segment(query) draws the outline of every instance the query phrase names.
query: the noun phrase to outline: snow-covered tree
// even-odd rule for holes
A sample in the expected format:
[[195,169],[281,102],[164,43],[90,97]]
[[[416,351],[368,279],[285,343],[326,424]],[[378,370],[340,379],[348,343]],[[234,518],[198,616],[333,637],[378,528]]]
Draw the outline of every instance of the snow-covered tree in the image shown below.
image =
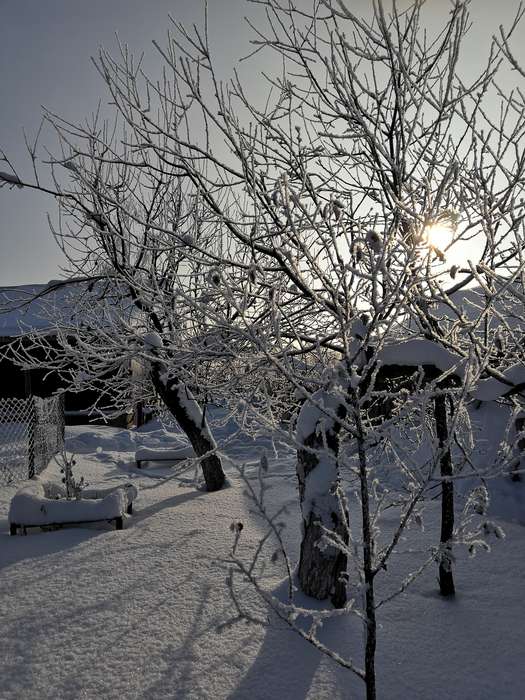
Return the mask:
[[[439,323],[432,306],[447,303],[485,267],[505,275],[511,258],[510,241],[521,240],[522,117],[510,118],[504,95],[502,115],[494,126],[488,104],[499,97],[494,80],[502,54],[492,45],[477,74],[467,82],[459,68],[462,40],[468,28],[468,3],[456,3],[441,32],[420,34],[422,3],[416,2],[406,12],[375,4],[369,18],[358,17],[342,2],[316,2],[311,12],[266,1],[267,27],[258,27],[254,44],[256,52],[276,52],[284,67],[281,74],[268,78],[269,90],[260,101],[250,96],[238,75],[228,87],[217,79],[206,32],[189,33],[175,24],[168,44],[158,48],[185,99],[183,107],[191,134],[171,130],[168,148],[161,151],[156,139],[156,123],[140,96],[118,85],[113,96],[134,125],[141,124],[142,146],[176,164],[201,194],[203,206],[229,241],[219,264],[209,262],[212,283],[234,315],[218,319],[256,365],[267,363],[283,374],[303,403],[298,419],[298,474],[304,529],[300,576],[304,590],[316,595],[335,594],[345,564],[334,550],[318,551],[319,524],[337,533],[346,519],[337,495],[340,476],[338,453],[341,438],[368,443],[370,393],[380,377],[377,361],[385,344],[415,336],[428,339],[469,366],[467,374],[473,382],[472,351],[474,341],[477,376],[497,376],[487,344],[478,342],[461,310],[449,325]],[[437,390],[435,405],[443,454],[444,483],[448,483],[450,467],[439,377],[433,377]],[[454,251],[475,235],[481,243],[478,261],[456,260]],[[124,68],[102,53],[100,70],[109,82]],[[162,104],[174,106],[174,92],[156,94]],[[224,142],[230,152],[223,157],[219,143]],[[450,537],[450,516],[442,537]]]
[[[468,3],[455,3],[441,33],[421,33],[422,3],[416,2],[406,11],[386,9],[385,3],[374,4],[369,18],[358,17],[345,2],[315,2],[311,11],[266,0],[267,26],[256,28],[255,53],[276,52],[283,66],[282,73],[268,78],[269,89],[260,100],[253,98],[238,75],[228,87],[218,81],[206,33],[175,26],[168,45],[158,48],[183,89],[193,122],[206,127],[188,139],[172,134],[171,155],[202,195],[203,205],[232,242],[233,255],[222,258],[214,284],[234,313],[227,326],[254,362],[273,366],[294,387],[300,407],[293,436],[298,449],[297,469],[303,526],[299,579],[304,592],[345,604],[347,559],[351,556],[348,503],[342,488],[342,446],[351,445],[361,518],[358,547],[365,602],[363,611],[367,635],[364,676],[369,697],[375,697],[373,670],[376,634],[374,584],[432,478],[442,484],[444,518],[438,555],[444,594],[454,591],[450,574],[452,538],[460,528],[454,520],[452,444],[466,405],[478,379],[501,376],[490,358],[490,347],[477,339],[460,307],[450,324],[440,323],[432,307],[447,304],[485,268],[505,276],[517,249],[509,247],[513,240],[522,251],[523,117],[511,115],[504,95],[502,115],[492,124],[493,102],[500,99],[495,77],[502,54],[492,45],[476,76],[464,79],[459,68],[462,41],[469,24]],[[411,493],[391,545],[378,550],[371,461],[372,445],[384,443],[388,419],[426,401],[431,403],[436,444],[426,477]],[[406,340],[423,341],[422,351],[438,357],[413,356],[394,363],[390,352],[393,346],[407,352]],[[482,244],[478,260],[456,259],[454,251],[475,235]],[[381,365],[410,367],[390,390],[381,386],[389,373]],[[117,96],[137,116],[145,111],[123,92]],[[152,122],[142,132],[155,152]],[[221,156],[220,141],[227,143],[228,156]],[[423,383],[417,370],[429,366]],[[107,56],[100,57],[104,66],[115,66]],[[441,352],[453,358],[443,367]],[[449,243],[435,238],[450,232]],[[446,383],[454,375],[457,385]]]
[[[96,61],[125,134],[97,121],[80,129],[48,113],[60,137],[63,152],[52,160],[55,188],[70,226],[56,233],[77,276],[111,278],[125,287],[135,306],[147,320],[140,341],[158,391],[176,415],[180,408],[195,428],[201,417],[183,386],[202,362],[227,392],[243,394],[273,429],[277,428],[268,386],[258,378],[279,375],[290,402],[289,436],[297,448],[297,472],[303,529],[298,578],[305,593],[345,606],[348,576],[356,572],[366,634],[364,678],[369,699],[375,698],[376,582],[432,484],[442,485],[444,517],[440,542],[430,559],[450,571],[452,539],[464,532],[454,521],[452,446],[460,420],[468,434],[466,409],[479,381],[505,380],[492,358],[493,345],[476,332],[493,308],[494,288],[486,286],[486,310],[473,326],[453,297],[475,279],[504,278],[511,269],[520,273],[523,247],[523,117],[495,84],[502,51],[492,44],[476,75],[467,80],[460,71],[461,44],[469,25],[468,2],[454,2],[440,32],[422,32],[422,2],[417,0],[406,11],[379,1],[361,18],[342,0],[318,0],[310,8],[262,0],[267,25],[255,28],[254,53],[277,55],[283,72],[261,77],[254,97],[238,73],[227,86],[217,77],[206,30],[188,31],[174,22],[166,45],[156,45],[165,65],[161,78],[148,79],[124,47],[116,60],[102,49]],[[417,436],[416,416],[425,422],[429,405],[432,419],[425,433],[432,455],[416,466],[394,459],[402,478],[395,498],[377,488],[381,450],[396,454],[390,430],[406,421]],[[389,543],[379,543],[380,514],[395,502],[400,509],[399,522]],[[478,260],[462,259],[454,252],[476,235],[482,243]],[[9,185],[41,187],[27,182],[14,170],[3,179]],[[128,352],[137,353],[137,333],[132,329]],[[353,508],[359,512],[357,535],[352,535]],[[350,500],[343,479],[356,485]],[[501,114],[493,119],[495,100],[502,102]],[[64,187],[59,170],[71,178]]]
[[[199,247],[213,260],[220,256],[220,240],[206,220],[197,194],[183,185],[178,168],[167,165],[161,157],[140,148],[141,133],[125,127],[126,115],[117,111],[115,118],[122,130],[110,131],[108,125],[99,121],[76,128],[47,115],[59,135],[61,156],[52,160],[53,184],[45,188],[38,179],[23,186],[43,190],[56,197],[59,206],[58,223],[50,225],[67,261],[65,279],[50,283],[39,298],[39,312],[48,318],[46,334],[29,331],[11,347],[11,355],[27,367],[40,367],[56,372],[71,391],[93,389],[99,413],[129,407],[132,382],[131,362],[141,365],[159,397],[187,435],[201,463],[208,490],[220,489],[225,481],[221,461],[202,406],[197,402],[205,395],[195,383],[196,369],[210,362],[220,362],[223,356],[209,329],[213,300],[203,301],[209,287],[200,262]],[[147,381],[134,390],[144,402],[151,396]],[[198,311],[203,304],[209,304],[207,317]],[[172,118],[166,114],[167,128]]]

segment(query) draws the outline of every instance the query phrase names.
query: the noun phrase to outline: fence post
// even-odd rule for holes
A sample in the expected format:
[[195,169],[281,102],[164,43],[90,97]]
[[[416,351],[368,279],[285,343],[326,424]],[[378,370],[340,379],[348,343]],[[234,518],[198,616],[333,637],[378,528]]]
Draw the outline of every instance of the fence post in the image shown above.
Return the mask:
[[27,400],[30,402],[30,419],[28,425],[28,478],[30,479],[35,476],[35,445],[37,422],[37,415],[34,396]]
[[59,426],[60,434],[59,451],[63,449],[65,442],[65,395],[63,392],[59,397],[58,414],[57,418],[57,422]]
[[0,399],[0,484],[8,484],[24,479],[33,478],[43,470],[52,456],[64,449],[64,420],[63,397],[54,397],[42,399],[36,397],[27,397],[23,399],[11,398]]
[[54,454],[64,449],[65,435],[65,406],[64,393],[51,398],[53,407],[52,416],[53,416],[52,423],[55,428],[55,439],[53,447]]

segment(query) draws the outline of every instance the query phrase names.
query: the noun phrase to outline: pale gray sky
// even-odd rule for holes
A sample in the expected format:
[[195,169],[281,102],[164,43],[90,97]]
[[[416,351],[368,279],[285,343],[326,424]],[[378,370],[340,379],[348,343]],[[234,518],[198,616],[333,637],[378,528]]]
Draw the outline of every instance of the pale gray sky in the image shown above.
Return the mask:
[[[72,121],[79,121],[96,107],[99,98],[104,95],[100,81],[90,61],[100,44],[111,50],[115,45],[114,31],[137,53],[145,50],[150,74],[160,62],[151,46],[151,39],[163,40],[168,24],[168,14],[185,23],[199,22],[203,15],[203,4],[189,0],[27,0],[0,0],[0,148],[5,149],[22,173],[28,172],[22,128],[32,135],[38,126],[42,104]],[[60,255],[48,228],[46,212],[54,213],[54,201],[36,192],[3,188],[0,192],[0,285],[44,282],[59,275]],[[257,9],[243,0],[209,0],[209,23],[212,42],[221,75],[227,77],[240,56],[248,52],[251,32],[242,19]],[[500,23],[507,24],[516,11],[518,0],[472,0],[472,14],[476,24],[465,49],[464,68],[475,67],[484,55],[492,33]],[[428,0],[428,21],[432,24],[447,11],[448,0]],[[370,0],[347,0],[354,11],[370,9]]]

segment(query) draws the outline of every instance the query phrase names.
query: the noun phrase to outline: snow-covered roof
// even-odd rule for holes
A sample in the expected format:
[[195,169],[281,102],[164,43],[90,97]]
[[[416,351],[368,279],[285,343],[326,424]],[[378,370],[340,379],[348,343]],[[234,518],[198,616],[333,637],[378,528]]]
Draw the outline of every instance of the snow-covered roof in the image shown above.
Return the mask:
[[[95,314],[99,319],[108,318],[108,310],[118,304],[120,314],[128,306],[127,316],[130,317],[131,311],[122,294],[118,295],[111,292],[108,281],[99,281],[94,284],[82,281],[69,284],[62,284],[63,281],[52,280],[46,284],[35,284],[16,286],[7,286],[0,289],[0,337],[17,337],[32,332],[52,332],[58,327],[76,326],[88,315]],[[107,299],[108,304],[100,303]]]
[[[519,286],[515,284],[507,287],[504,291],[496,292],[491,300],[487,301],[483,290],[478,286],[460,290],[451,296],[451,300],[463,313],[469,321],[475,321],[486,309],[487,304],[493,304],[494,313],[488,314],[489,326],[496,329],[500,322],[497,314],[502,314],[510,328],[515,328],[523,325],[523,306],[524,302],[523,295]],[[431,310],[434,315],[456,320],[457,316],[445,302],[432,305]]]
[[431,365],[443,372],[451,371],[458,376],[463,378],[465,360],[437,343],[426,339],[413,338],[405,341],[385,346],[378,354],[377,358],[382,364],[406,366],[418,366]]
[[21,335],[30,330],[45,330],[53,326],[49,317],[49,307],[50,299],[44,296],[34,299],[39,295],[43,295],[49,284],[35,284],[31,285],[13,286],[0,288],[0,336],[7,337],[13,337]]

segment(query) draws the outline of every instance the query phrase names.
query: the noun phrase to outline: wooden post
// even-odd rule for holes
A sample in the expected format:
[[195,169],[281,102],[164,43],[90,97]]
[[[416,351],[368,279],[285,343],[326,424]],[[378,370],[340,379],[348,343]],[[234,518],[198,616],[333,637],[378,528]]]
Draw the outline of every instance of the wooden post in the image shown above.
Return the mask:
[[140,401],[136,404],[135,409],[135,414],[136,418],[135,419],[136,427],[138,428],[144,425],[144,406],[142,401]]
[[442,393],[434,398],[436,431],[438,439],[439,447],[442,452],[440,459],[440,470],[442,481],[442,495],[441,504],[442,508],[440,541],[444,549],[444,555],[439,564],[439,579],[440,593],[445,596],[454,596],[455,590],[452,569],[452,559],[447,556],[451,551],[451,543],[454,527],[454,486],[452,478],[453,474],[453,467],[449,441],[449,434],[447,420],[446,395]]
[[25,398],[29,398],[31,395],[31,371],[27,369],[23,369],[24,381],[24,390]]

